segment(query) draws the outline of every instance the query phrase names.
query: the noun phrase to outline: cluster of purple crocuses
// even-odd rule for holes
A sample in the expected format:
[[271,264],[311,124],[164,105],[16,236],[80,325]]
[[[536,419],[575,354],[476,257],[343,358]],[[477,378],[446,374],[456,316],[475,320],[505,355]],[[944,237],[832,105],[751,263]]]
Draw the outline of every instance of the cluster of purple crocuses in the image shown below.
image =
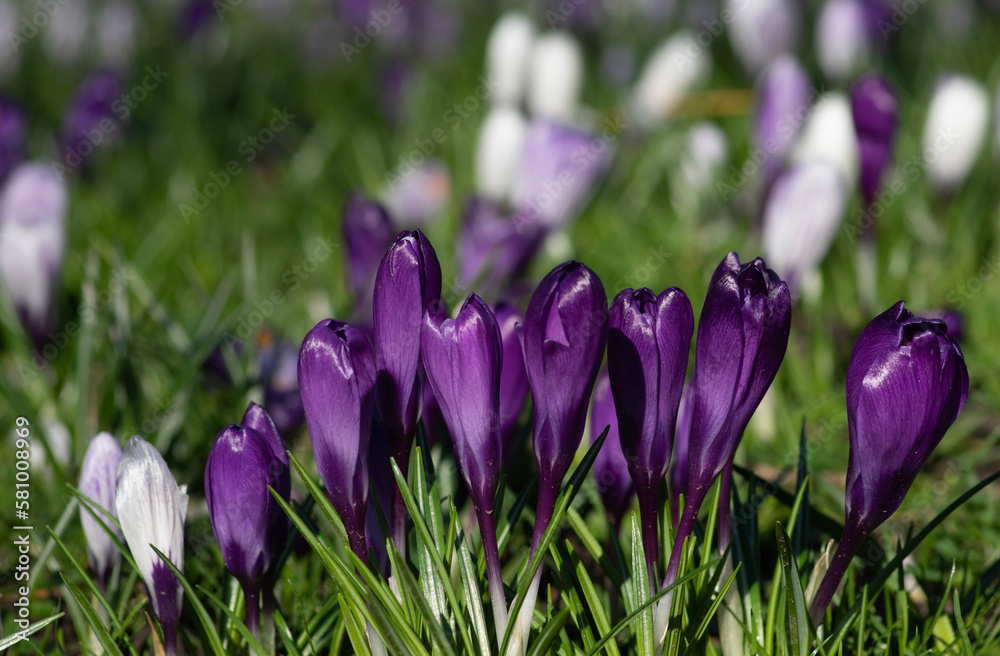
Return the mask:
[[[365,563],[372,548],[384,576],[389,574],[379,522],[372,522],[370,479],[389,509],[390,538],[401,554],[406,550],[406,507],[389,471],[389,457],[405,473],[427,393],[432,393],[451,440],[479,524],[498,644],[511,621],[511,653],[525,653],[542,570],[538,568],[518,618],[508,617],[495,525],[497,489],[511,429],[525,399],[524,380],[532,397],[532,442],[539,480],[530,557],[534,558],[583,435],[588,407],[606,353],[608,366],[595,394],[593,420],[615,428],[594,469],[608,510],[620,516],[628,510],[632,486],[637,496],[649,584],[666,587],[677,581],[682,545],[692,534],[701,506],[718,479],[727,491],[733,459],[748,422],[775,377],[788,345],[792,305],[787,286],[760,258],[744,264],[730,252],[713,272],[697,328],[693,373],[686,375],[695,323],[691,305],[683,290],[622,289],[609,305],[601,279],[585,265],[572,261],[557,266],[537,285],[523,318],[507,304],[493,308],[473,292],[451,319],[441,302],[441,270],[434,249],[421,231],[403,231],[385,251],[375,277],[373,341],[366,331],[333,319],[322,320],[306,335],[299,352],[298,377],[316,465],[354,553]],[[896,511],[915,477],[965,404],[970,383],[961,350],[941,320],[915,317],[899,302],[874,319],[858,337],[846,376],[851,451],[847,477],[845,527],[840,544],[811,606],[814,619],[822,618],[860,542]],[[270,491],[287,500],[290,494],[288,457],[279,430],[263,408],[251,403],[240,425],[229,425],[218,434],[206,463],[205,486],[210,517],[226,565],[245,591],[248,629],[259,634],[260,611],[273,612],[273,588],[291,524]],[[173,652],[182,597],[176,578],[148,545],[156,546],[180,569],[183,565],[183,523],[188,498],[153,445],[133,436],[122,455],[112,437],[102,434],[91,443],[79,487],[92,501],[118,517],[161,624],[167,653]],[[668,495],[685,500],[666,568],[659,567],[660,499],[674,457]],[[83,514],[93,569],[104,586],[116,553],[85,507]],[[667,629],[669,602],[660,601],[653,619],[660,642]],[[728,541],[728,494],[722,496],[721,540]]]

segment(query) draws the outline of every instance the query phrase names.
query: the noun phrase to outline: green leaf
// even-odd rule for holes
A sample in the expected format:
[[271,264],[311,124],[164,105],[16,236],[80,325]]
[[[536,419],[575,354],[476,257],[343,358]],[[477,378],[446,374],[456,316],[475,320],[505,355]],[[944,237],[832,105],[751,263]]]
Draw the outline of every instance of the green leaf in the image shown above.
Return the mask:
[[[462,575],[466,598],[472,621],[472,626],[476,636],[482,656],[491,656],[491,648],[482,601],[482,594],[481,590],[469,549],[463,536],[458,539],[458,547],[459,563]],[[453,524],[458,524],[459,521],[453,505],[451,515]]]
[[[631,515],[632,523],[632,554],[631,573],[633,585],[634,607],[640,608],[644,606],[650,597],[649,578],[646,566],[642,537],[635,514]],[[644,656],[652,656],[654,648],[653,623],[652,606],[640,616],[638,626],[636,630],[638,653]]]
[[540,656],[545,653],[568,621],[571,613],[569,608],[565,608],[547,621],[541,633],[533,643],[528,651],[528,656]]
[[255,653],[261,656],[268,656],[268,653],[257,639],[233,611],[223,602],[216,596],[206,589],[201,586],[196,587],[225,613],[232,625],[244,640],[250,649]]
[[791,541],[780,522],[776,522],[776,535],[780,561],[783,574],[787,608],[786,631],[786,637],[789,647],[789,654],[798,654],[798,656],[808,656],[809,650],[809,617],[792,549]]
[[76,585],[71,582],[64,574],[60,573],[61,578],[67,587],[85,615],[88,623],[94,631],[105,652],[111,656],[124,656],[107,630],[103,623],[90,603]]
[[30,625],[26,629],[14,633],[0,640],[0,652],[1,652],[39,631],[49,625],[57,621],[65,615],[65,613],[59,613],[45,619]]

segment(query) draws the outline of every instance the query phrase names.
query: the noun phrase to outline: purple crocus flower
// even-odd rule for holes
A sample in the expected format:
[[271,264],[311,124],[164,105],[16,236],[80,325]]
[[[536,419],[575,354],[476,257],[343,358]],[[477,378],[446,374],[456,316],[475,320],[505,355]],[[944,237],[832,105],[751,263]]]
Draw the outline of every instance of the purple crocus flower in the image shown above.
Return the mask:
[[[276,423],[265,409],[255,403],[251,402],[246,410],[241,423],[245,428],[252,429],[261,435],[271,452],[274,458],[275,475],[277,484],[274,489],[287,501],[290,497],[291,491],[291,482],[289,462],[286,446]],[[273,557],[271,565],[275,564],[285,546],[290,526],[290,520],[280,508],[276,508],[281,518],[282,522],[276,522],[274,529],[269,531],[268,538],[271,542],[270,549]]]
[[218,17],[213,0],[186,0],[177,17],[177,29],[181,36],[188,40],[193,40],[214,19]]
[[0,185],[4,182],[15,168],[21,164],[24,159],[26,150],[26,134],[27,128],[25,116],[20,108],[15,104],[0,97]]
[[863,76],[851,88],[851,105],[855,128],[858,138],[861,164],[860,185],[866,204],[870,205],[874,202],[884,172],[890,163],[894,138],[897,125],[898,103],[895,93],[885,78],[874,71]]
[[377,271],[382,258],[394,237],[394,232],[390,218],[383,206],[356,193],[351,193],[343,212],[342,233],[346,247],[345,256],[349,286],[359,304],[365,304],[370,312],[370,304]]
[[49,338],[48,332],[54,318],[54,299],[60,270],[65,251],[65,227],[68,199],[68,194],[65,183],[49,165],[38,163],[26,163],[15,169],[0,194],[0,280],[36,348],[41,350]]
[[[420,354],[420,335],[424,312],[428,310],[437,312],[441,293],[441,270],[433,247],[420,230],[401,232],[382,258],[376,277],[373,308],[375,348],[377,369],[376,405],[389,439],[391,456],[403,472],[407,471],[410,452],[422,404],[423,373]],[[401,554],[405,554],[405,506],[398,488],[393,496],[392,517],[393,540]]]
[[493,311],[476,294],[470,294],[455,319],[446,319],[441,313],[427,312],[420,338],[428,382],[434,392],[451,435],[460,469],[471,496],[482,536],[497,636],[501,641],[506,629],[507,619],[505,596],[499,558],[494,517],[496,491],[499,482],[502,448],[500,429],[500,385],[503,352],[500,329]]
[[669,478],[669,497],[672,520],[676,527],[680,519],[679,499],[682,494],[686,496],[689,481],[688,470],[688,447],[691,424],[691,407],[693,398],[691,391],[695,386],[692,380],[685,387],[678,406],[674,440],[674,450],[672,456],[672,465]]
[[815,39],[816,43],[817,58],[826,77],[833,80],[843,80],[869,59],[873,48],[871,27],[868,22],[868,14],[862,0],[826,0],[817,19]]
[[300,350],[298,376],[316,464],[333,506],[344,523],[352,550],[363,562],[367,562],[367,549],[365,537],[365,516],[369,485],[368,476],[368,458],[370,431],[374,405],[375,359],[369,339],[360,331],[342,322],[326,319],[317,324],[306,336]]
[[[82,464],[78,490],[94,503],[87,503],[112,533],[120,539],[124,536],[116,525],[103,516],[102,510],[116,517],[115,492],[115,483],[118,467],[122,458],[122,449],[118,442],[110,433],[103,432],[96,435],[89,444]],[[80,507],[80,518],[86,540],[89,563],[101,590],[106,592],[112,571],[120,556],[118,549],[108,533],[83,505]]]
[[502,461],[508,463],[513,454],[515,429],[528,393],[528,382],[523,353],[516,331],[516,326],[525,319],[518,309],[506,302],[500,302],[494,306],[496,319],[500,329],[503,353],[503,364],[500,383],[500,431],[502,446]]
[[535,224],[546,231],[564,228],[576,218],[598,185],[611,162],[612,146],[609,140],[595,134],[551,120],[536,118],[528,126],[523,148],[522,165],[518,168],[513,185],[513,205],[516,211],[515,223],[521,232]]
[[[742,265],[737,254],[730,251],[713,274],[698,325],[694,372],[692,380],[691,423],[688,441],[688,484],[685,504],[664,582],[665,587],[676,581],[683,542],[692,532],[698,512],[713,483],[731,463],[747,424],[774,378],[785,353],[790,330],[791,300],[787,285],[759,258]],[[655,637],[661,642],[666,628],[666,614],[672,595],[668,594],[654,615]],[[721,541],[728,535],[728,518],[720,521]]]
[[120,121],[114,109],[115,103],[123,94],[124,76],[119,71],[111,69],[103,69],[85,78],[78,86],[63,121],[60,134],[63,166],[71,170],[76,170],[84,164],[93,151],[114,137],[116,131],[120,126]]
[[667,472],[672,449],[678,404],[682,393],[694,324],[691,305],[684,292],[676,288],[667,289],[658,296],[648,288],[636,290],[626,288],[616,296],[611,305],[608,344],[608,370],[618,416],[618,426],[622,449],[639,499],[645,556],[650,580],[654,583],[659,550],[658,530],[659,492]]
[[184,570],[183,528],[188,504],[187,485],[178,486],[161,454],[149,443],[138,436],[132,436],[127,443],[117,473],[115,492],[115,506],[124,536],[140,574],[147,588],[150,602],[162,629],[166,655],[173,656],[176,652],[177,627],[182,606],[183,590],[174,574],[150,546],[155,545],[178,569]]
[[383,533],[379,515],[379,510],[387,523],[390,517],[390,500],[396,483],[391,468],[388,439],[376,412],[373,417],[369,443],[368,462],[369,474],[373,485],[369,490],[374,493],[374,499],[369,499],[366,515],[366,539],[368,548],[374,551],[376,563],[383,578],[388,579],[391,570],[386,541],[387,536]]
[[474,196],[465,203],[456,244],[456,252],[458,268],[458,284],[460,288],[468,288],[474,285],[492,292],[502,289],[505,285],[522,274],[541,244],[540,230],[533,229],[533,224],[526,224],[519,230],[514,219],[502,211],[496,202]]
[[279,489],[278,476],[281,467],[267,439],[253,428],[233,424],[224,429],[217,435],[208,457],[205,470],[205,490],[210,518],[226,567],[240,583],[246,599],[246,625],[256,636],[260,634],[260,594],[261,588],[279,554],[274,551],[280,547],[273,534],[287,533],[288,519],[267,488]]
[[[533,444],[538,473],[538,498],[531,550],[532,557],[551,519],[559,489],[582,438],[590,398],[607,342],[607,297],[602,283],[595,273],[579,262],[570,261],[555,267],[538,285],[529,303],[525,320],[519,332],[533,404]],[[518,622],[517,644],[526,645],[542,568],[539,568],[526,596]]]
[[594,390],[591,409],[590,430],[590,442],[594,443],[604,430],[608,427],[608,433],[604,443],[595,460],[592,469],[603,504],[616,533],[620,528],[621,522],[631,506],[635,495],[635,487],[629,472],[619,437],[618,421],[607,369],[603,369],[599,375]]
[[811,612],[814,620],[822,617],[854,554],[865,537],[888,519],[898,508],[919,472],[965,405],[969,390],[969,378],[963,355],[957,341],[948,335],[944,322],[914,316],[900,301],[871,321],[858,337],[848,366],[846,387],[850,455],[847,473],[844,532],[833,559],[812,603]]
[[952,309],[935,309],[922,312],[920,316],[930,319],[937,319],[944,322],[946,326],[948,336],[961,343],[965,337],[965,319],[963,315],[960,311]]
[[784,161],[792,148],[809,112],[814,97],[808,75],[799,61],[793,55],[782,55],[765,70],[758,80],[755,89],[755,103],[752,132],[755,145],[765,152],[764,169],[765,185],[770,186],[782,167]]

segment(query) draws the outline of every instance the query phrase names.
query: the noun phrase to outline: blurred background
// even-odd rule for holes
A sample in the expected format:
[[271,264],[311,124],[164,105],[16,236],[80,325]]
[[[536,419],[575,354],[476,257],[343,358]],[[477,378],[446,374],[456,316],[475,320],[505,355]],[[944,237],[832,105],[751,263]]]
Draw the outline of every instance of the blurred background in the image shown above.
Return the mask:
[[[443,263],[445,301],[455,308],[471,290],[523,306],[537,279],[562,260],[579,259],[601,276],[610,298],[624,287],[683,288],[698,314],[712,270],[730,249],[747,261],[761,254],[782,277],[796,279],[792,334],[784,364],[736,459],[763,476],[793,483],[801,430],[806,433],[815,504],[840,519],[848,445],[843,380],[854,339],[868,320],[902,298],[913,312],[947,318],[965,353],[973,385],[968,405],[884,534],[894,542],[998,465],[1000,265],[998,218],[996,99],[1000,68],[1000,2],[961,0],[754,0],[706,1],[642,0],[515,3],[414,0],[5,0],[0,3],[0,270],[0,432],[11,433],[17,415],[29,418],[34,432],[33,497],[37,525],[59,523],[89,440],[98,430],[150,438],[192,493],[192,541],[212,541],[202,497],[204,462],[215,433],[241,416],[249,400],[264,402],[296,449],[308,454],[294,373],[298,346],[306,332],[325,316],[370,323],[370,273],[396,231],[421,228]],[[970,501],[913,559],[919,568],[961,559],[977,572],[1000,557],[997,491]],[[189,559],[193,578],[222,566],[217,554]],[[0,591],[11,585],[11,546],[0,547]],[[881,76],[865,114],[863,79],[872,72]],[[74,527],[65,537],[83,553],[82,538]],[[603,517],[592,492],[591,522]]]

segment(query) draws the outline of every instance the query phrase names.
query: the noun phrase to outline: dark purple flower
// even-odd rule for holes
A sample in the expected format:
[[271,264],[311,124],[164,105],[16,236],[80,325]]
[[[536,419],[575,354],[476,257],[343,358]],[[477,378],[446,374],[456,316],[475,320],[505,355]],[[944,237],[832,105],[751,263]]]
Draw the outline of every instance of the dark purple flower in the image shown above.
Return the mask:
[[965,320],[963,314],[957,310],[949,309],[939,309],[922,312],[921,315],[929,319],[937,319],[943,321],[946,326],[948,336],[960,342],[964,341],[965,335]]
[[411,110],[411,94],[415,77],[412,63],[404,59],[398,58],[391,60],[381,67],[378,80],[379,98],[383,112],[392,125],[399,126],[404,124]]
[[582,438],[590,396],[604,354],[608,331],[606,294],[600,279],[585,265],[571,261],[555,267],[541,282],[531,298],[520,334],[528,379],[533,401],[533,443],[539,478],[539,509],[535,526],[536,544],[546,526],[559,488]]
[[672,449],[678,404],[683,390],[694,323],[691,305],[683,291],[671,287],[657,296],[648,288],[636,290],[626,288],[615,297],[610,310],[608,344],[608,370],[618,416],[619,435],[631,477],[635,484],[641,510],[645,553],[650,576],[654,575],[659,547],[657,523],[659,509],[658,494],[667,472]]
[[351,193],[343,212],[342,231],[345,247],[345,256],[349,286],[357,301],[370,309],[371,298],[379,265],[386,250],[393,241],[394,232],[390,218],[385,209],[379,204],[356,193]]
[[495,315],[500,329],[503,352],[503,363],[500,384],[500,430],[502,446],[502,462],[509,462],[514,445],[515,429],[528,393],[528,382],[523,353],[515,328],[524,318],[520,311],[508,303],[502,302],[494,305]]
[[502,211],[495,202],[474,196],[465,203],[456,246],[459,288],[468,288],[474,285],[495,292],[524,272],[541,243],[541,232],[535,224],[525,223],[519,231],[514,219]]
[[694,499],[705,494],[735,452],[747,423],[775,376],[785,353],[790,329],[791,303],[787,287],[760,258],[741,266],[737,253],[730,252],[713,274],[698,326],[690,438],[689,443],[689,496]]
[[[276,423],[264,408],[251,401],[242,419],[242,425],[247,428],[252,429],[261,435],[274,457],[274,461],[276,484],[275,489],[286,501],[290,498],[291,484],[289,462],[286,447]],[[286,543],[291,520],[279,509],[283,521],[276,523],[274,530],[269,532],[268,538],[271,542],[272,565],[275,563]]]
[[691,424],[691,409],[693,397],[690,391],[695,387],[692,380],[685,388],[678,406],[675,430],[674,445],[669,480],[669,498],[673,522],[676,526],[679,521],[679,499],[681,495],[687,495],[689,479],[688,472],[688,447]]
[[622,520],[632,504],[635,494],[635,487],[629,473],[619,437],[618,424],[614,400],[611,390],[607,369],[603,369],[598,377],[594,390],[591,409],[590,442],[594,443],[607,426],[608,432],[605,441],[594,462],[592,470],[604,507],[617,533]]
[[[372,484],[370,490],[374,495],[367,504],[366,521],[366,539],[368,548],[374,550],[376,561],[380,572],[387,580],[391,570],[385,538],[391,537],[383,533],[379,515],[380,511],[384,520],[389,523],[392,493],[395,488],[395,481],[391,467],[388,439],[376,412],[373,417],[369,444],[368,461],[369,473]],[[377,499],[377,503],[372,502]]]
[[17,105],[0,97],[0,185],[4,182],[15,168],[23,162],[26,151],[26,136],[27,128],[25,116]]
[[755,88],[755,104],[753,122],[753,140],[756,147],[764,150],[766,157],[763,164],[765,184],[769,185],[778,174],[800,131],[809,113],[814,96],[808,75],[799,61],[791,55],[781,55],[760,75]]
[[860,182],[861,190],[867,204],[872,204],[879,189],[882,175],[890,163],[894,138],[897,124],[898,104],[895,93],[885,78],[876,73],[869,73],[858,80],[851,89],[851,103],[855,129],[858,137],[861,164],[860,169]]
[[521,164],[515,176],[512,203],[516,212],[515,224],[520,232],[533,228],[549,231],[564,228],[577,217],[599,184],[612,161],[613,145],[605,137],[551,120],[536,118],[530,122],[525,137]]
[[267,488],[279,489],[278,474],[280,467],[266,438],[252,428],[238,425],[230,425],[218,434],[210,452],[205,468],[205,490],[209,513],[215,535],[221,549],[226,567],[241,584],[247,600],[247,625],[255,634],[259,632],[259,596],[261,587],[278,555],[274,548],[281,548],[275,540],[273,534],[287,531],[288,519]]
[[492,311],[476,294],[470,294],[455,319],[446,319],[439,313],[427,312],[421,335],[421,342],[428,383],[432,387],[451,435],[458,462],[476,511],[482,537],[498,636],[502,636],[506,626],[507,615],[495,528],[494,511],[495,496],[499,481],[502,449],[500,433],[500,384],[503,353],[500,328]]
[[61,131],[62,164],[74,170],[80,167],[94,150],[113,138],[120,121],[113,105],[123,95],[124,77],[118,70],[103,69],[85,78],[78,86],[63,120]]
[[444,421],[440,407],[434,394],[433,389],[429,386],[425,385],[423,391],[423,399],[421,415],[421,420],[424,426],[429,444],[434,444],[443,427]]
[[181,8],[177,17],[177,29],[181,36],[189,40],[195,38],[217,15],[214,4],[214,0],[187,0]]
[[345,525],[352,549],[359,558],[367,563],[367,551],[365,539],[365,518],[369,484],[368,477],[368,462],[369,442],[374,404],[375,360],[368,338],[360,331],[342,322],[329,319],[322,321],[307,334],[299,352],[298,377],[316,464],[332,504]]
[[898,508],[917,475],[965,405],[969,390],[969,378],[963,355],[957,341],[948,336],[944,322],[914,316],[900,301],[871,321],[858,337],[848,366],[846,388],[850,449],[845,498],[846,520],[841,541],[811,608],[814,619],[822,616],[862,539],[887,520]]

